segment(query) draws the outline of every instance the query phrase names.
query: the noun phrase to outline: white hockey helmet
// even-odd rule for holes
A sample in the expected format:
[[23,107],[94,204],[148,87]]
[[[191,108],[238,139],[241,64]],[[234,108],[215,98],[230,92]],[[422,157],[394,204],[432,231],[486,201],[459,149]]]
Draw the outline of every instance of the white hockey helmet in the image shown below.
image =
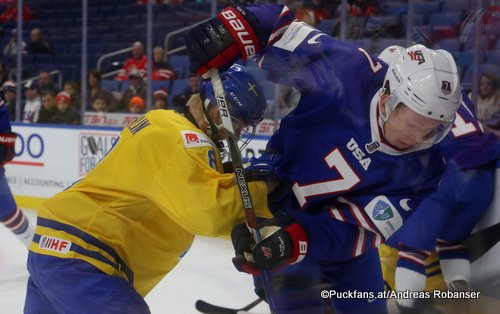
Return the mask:
[[433,50],[419,44],[405,49],[391,61],[385,77],[385,84],[389,83],[388,87],[390,91],[390,96],[386,104],[386,113],[380,118],[385,122],[398,104],[402,103],[418,114],[443,122],[440,127],[426,142],[431,145],[440,141],[445,137],[453,124],[457,110],[461,103],[461,87],[457,67],[451,54],[444,50]]

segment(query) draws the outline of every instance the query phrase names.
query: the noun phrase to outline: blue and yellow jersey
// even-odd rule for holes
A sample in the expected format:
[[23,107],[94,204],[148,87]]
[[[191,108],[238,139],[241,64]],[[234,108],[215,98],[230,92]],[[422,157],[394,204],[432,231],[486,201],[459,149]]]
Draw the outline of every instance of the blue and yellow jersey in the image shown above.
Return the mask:
[[[116,144],[89,174],[66,190],[45,201],[39,212],[38,225],[30,250],[37,253],[64,258],[78,258],[91,263],[107,274],[120,276],[130,281],[143,297],[177,264],[181,255],[186,251],[196,235],[213,236],[228,235],[233,225],[244,220],[244,212],[238,189],[233,174],[222,174],[222,165],[217,148],[210,138],[184,117],[170,110],[154,110],[139,118],[122,131]],[[258,216],[271,217],[267,207],[267,189],[263,182],[250,182],[249,186]]]

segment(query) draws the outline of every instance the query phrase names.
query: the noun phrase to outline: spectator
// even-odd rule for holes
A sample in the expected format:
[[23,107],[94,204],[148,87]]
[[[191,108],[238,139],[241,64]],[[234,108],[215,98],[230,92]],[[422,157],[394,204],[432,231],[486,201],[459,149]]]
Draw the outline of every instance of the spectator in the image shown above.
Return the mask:
[[101,83],[102,81],[100,72],[94,69],[89,72],[88,77],[88,93],[87,98],[89,101],[89,105],[85,108],[90,110],[93,109],[93,102],[97,95],[101,97],[106,97],[107,110],[109,106],[116,107],[116,100],[114,96],[113,96],[111,92],[103,89]]
[[108,112],[109,106],[108,97],[103,93],[97,93],[92,99],[91,103],[91,107],[93,111],[98,112]]
[[[5,47],[3,51],[4,55],[16,55],[17,53],[17,31],[18,30],[14,29],[12,31],[12,36],[11,38]],[[23,41],[22,40],[21,48],[21,52],[24,52],[26,45],[27,44]]]
[[55,86],[54,87],[53,81],[51,76],[48,72],[44,71],[40,71],[38,75],[38,79],[37,81],[39,89],[40,94],[42,94],[48,91],[50,91],[56,94],[59,92]]
[[152,64],[153,70],[151,76],[153,80],[170,80],[174,79],[176,75],[169,63],[165,61],[165,56],[164,49],[160,47],[155,47],[153,50],[153,60]]
[[144,52],[144,48],[142,42],[136,41],[132,46],[132,53],[133,57],[127,60],[118,74],[115,78],[117,80],[128,80],[131,70],[138,70],[140,73],[142,78],[145,78],[147,63],[147,58]]
[[41,100],[39,96],[37,84],[33,81],[29,80],[24,86],[24,91],[25,99],[22,122],[27,123],[33,123],[37,122],[41,106]]
[[[16,22],[17,20],[17,1],[13,0],[9,0],[4,2],[8,3],[7,4],[7,6],[0,16],[0,21],[1,23],[5,23],[11,21]],[[29,8],[26,4],[22,4],[22,11],[23,21],[26,22],[31,20],[32,18],[32,14]]]
[[[485,122],[489,121],[496,115],[500,114],[500,97],[498,87],[498,79],[494,73],[486,72],[480,75],[479,86],[476,104],[477,112],[477,116],[480,121]],[[469,98],[472,98],[471,94],[469,94]]]
[[186,113],[187,111],[186,104],[191,95],[195,94],[199,92],[199,86],[200,78],[195,74],[191,73],[188,80],[188,88],[187,88],[181,93],[177,95],[174,95],[173,102],[173,109],[181,113]]
[[129,108],[129,112],[133,114],[141,114],[144,112],[145,104],[144,106],[144,101],[141,97],[137,96],[135,96],[130,99],[130,100],[128,108]]
[[80,92],[78,83],[74,81],[68,81],[64,83],[63,90],[70,95],[72,107],[76,109],[74,110],[79,110],[81,107]]
[[332,17],[332,11],[339,6],[340,2],[340,1],[333,0],[335,1],[317,0],[312,0],[308,5],[309,9],[313,11],[314,15],[314,18],[316,22],[317,23],[321,22],[323,19],[327,19]]
[[10,121],[14,121],[16,117],[15,118],[16,112],[16,85],[13,81],[7,80],[9,81],[5,81],[2,85],[2,90],[4,97],[5,104],[8,108],[10,119]]
[[8,80],[9,72],[7,68],[5,63],[1,61],[0,62],[0,84],[2,84],[6,81]]
[[48,43],[42,40],[42,33],[41,29],[37,28],[33,28],[31,31],[31,42],[28,43],[25,48],[25,53],[32,54],[48,54],[52,52]]
[[160,89],[153,93],[153,109],[168,109],[168,94],[166,90],[164,89]]
[[70,94],[64,91],[57,94],[56,99],[56,110],[53,119],[53,123],[60,124],[64,124],[79,125],[81,122],[80,115],[76,109],[72,107],[71,98]]
[[304,3],[300,1],[297,1],[288,6],[292,9],[295,13],[297,20],[301,21],[309,25],[314,26],[317,24],[315,18],[314,11],[304,6]]
[[141,74],[138,70],[134,69],[129,73],[130,83],[128,87],[123,93],[118,110],[123,112],[127,112],[130,101],[134,96],[139,96],[143,99],[146,99],[146,85],[143,78]]
[[55,92],[52,90],[47,90],[41,93],[41,106],[37,123],[53,123],[53,118],[55,114],[56,110]]

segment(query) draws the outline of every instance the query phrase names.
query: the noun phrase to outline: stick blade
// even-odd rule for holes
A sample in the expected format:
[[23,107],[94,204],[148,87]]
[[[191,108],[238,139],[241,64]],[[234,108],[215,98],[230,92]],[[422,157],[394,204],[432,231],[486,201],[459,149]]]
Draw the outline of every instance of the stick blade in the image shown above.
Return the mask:
[[239,309],[231,309],[214,305],[206,302],[202,300],[197,300],[195,304],[195,306],[196,310],[202,313],[209,314],[237,314],[238,310]]

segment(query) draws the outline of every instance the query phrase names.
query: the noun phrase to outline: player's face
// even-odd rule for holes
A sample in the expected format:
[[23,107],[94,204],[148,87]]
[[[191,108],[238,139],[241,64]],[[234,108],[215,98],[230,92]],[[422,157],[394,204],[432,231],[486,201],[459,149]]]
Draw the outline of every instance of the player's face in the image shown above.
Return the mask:
[[[210,105],[210,108],[209,113],[213,121],[216,125],[221,125],[222,121],[218,107],[214,105]],[[239,138],[243,129],[248,126],[247,125],[247,124],[240,120],[236,119],[231,119],[232,121],[234,132],[234,133],[238,139]],[[214,140],[220,140],[224,139],[224,135],[221,131]]]
[[401,104],[391,113],[391,114],[384,126],[384,137],[386,141],[393,146],[401,150],[407,149],[415,145],[419,144],[435,135],[435,131],[440,124],[440,121],[423,116],[418,114],[406,106]]

